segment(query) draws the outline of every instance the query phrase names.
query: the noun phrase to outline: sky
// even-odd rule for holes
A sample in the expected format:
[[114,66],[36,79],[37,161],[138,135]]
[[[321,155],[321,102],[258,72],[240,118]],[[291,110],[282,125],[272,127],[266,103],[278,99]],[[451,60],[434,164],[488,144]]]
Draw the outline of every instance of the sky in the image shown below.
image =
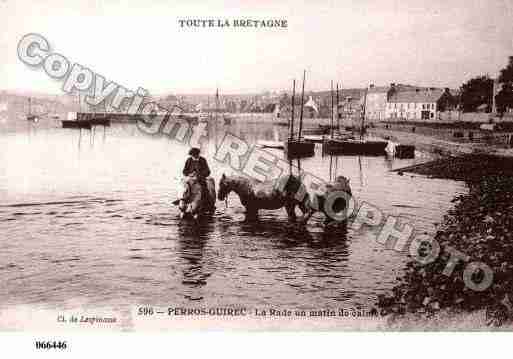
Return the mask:
[[[153,0],[139,1],[105,0],[74,1],[48,0],[0,0],[0,89],[59,93],[62,83],[49,78],[42,69],[30,69],[17,58],[17,43],[26,33],[39,33],[49,40],[52,51],[62,54],[72,62],[81,64],[129,89],[145,88],[154,94],[170,93],[214,93],[217,87],[221,93],[244,93],[289,90],[293,79],[301,80],[303,69],[307,71],[306,90],[327,90],[332,80],[345,88],[364,87],[369,84],[386,85],[393,82],[429,86],[458,88],[463,82],[474,76],[488,74],[493,77],[506,65],[508,56],[513,55],[513,2],[509,0],[397,0],[281,1],[277,0],[169,1]],[[287,29],[199,28],[180,28],[178,19],[287,19]]]

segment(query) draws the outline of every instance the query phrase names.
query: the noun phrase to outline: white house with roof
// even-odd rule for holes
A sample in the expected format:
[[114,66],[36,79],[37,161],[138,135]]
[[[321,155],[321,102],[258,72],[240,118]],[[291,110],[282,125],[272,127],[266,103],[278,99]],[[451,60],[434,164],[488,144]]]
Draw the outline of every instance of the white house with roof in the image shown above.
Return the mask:
[[372,84],[367,88],[365,98],[366,96],[365,106],[366,120],[369,122],[375,122],[387,119],[387,105],[390,98],[393,94],[400,92],[405,92],[414,91],[417,89],[426,89],[421,87],[404,84],[391,83],[389,86],[376,86]]
[[418,89],[407,91],[400,91],[390,94],[386,106],[385,116],[387,120],[408,120],[410,121],[435,120],[439,118],[439,112],[444,111],[450,107],[453,102],[453,98],[448,90],[429,88],[431,89]]
[[371,84],[367,90],[366,99],[366,120],[371,122],[384,120],[386,116],[386,108],[388,93],[390,91],[390,87],[386,86],[382,87],[378,87]]

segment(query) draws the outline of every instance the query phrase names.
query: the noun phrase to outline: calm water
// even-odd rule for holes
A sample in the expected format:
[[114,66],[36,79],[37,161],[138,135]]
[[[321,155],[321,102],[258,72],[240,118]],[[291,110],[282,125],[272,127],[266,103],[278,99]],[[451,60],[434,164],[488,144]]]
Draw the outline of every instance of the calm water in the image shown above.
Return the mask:
[[[324,230],[321,217],[313,217],[306,229],[286,222],[285,210],[261,212],[260,223],[245,224],[242,208],[236,195],[230,195],[227,209],[224,203],[218,202],[216,215],[198,226],[178,220],[178,210],[169,203],[177,197],[181,169],[188,149],[167,139],[154,139],[141,134],[133,124],[118,124],[106,129],[99,127],[93,132],[29,125],[24,130],[0,134],[0,284],[0,301],[4,307],[23,304],[63,307],[73,300],[87,306],[118,307],[141,304],[167,305],[180,304],[199,306],[242,304],[252,308],[270,305],[277,307],[317,309],[344,307],[352,305],[372,306],[377,295],[390,289],[408,258],[373,241],[368,227],[358,231]],[[339,172],[349,178],[355,195],[412,224],[419,230],[432,233],[451,204],[454,195],[466,191],[462,183],[398,175],[388,170],[424,160],[394,160],[366,157],[341,157],[332,159]],[[238,122],[228,127],[219,126],[254,143],[258,139],[271,140],[284,134],[285,129],[266,124]],[[302,168],[327,179],[331,158],[318,156],[300,161]],[[221,173],[231,171],[212,160],[213,149],[211,145],[206,154],[217,182]]]

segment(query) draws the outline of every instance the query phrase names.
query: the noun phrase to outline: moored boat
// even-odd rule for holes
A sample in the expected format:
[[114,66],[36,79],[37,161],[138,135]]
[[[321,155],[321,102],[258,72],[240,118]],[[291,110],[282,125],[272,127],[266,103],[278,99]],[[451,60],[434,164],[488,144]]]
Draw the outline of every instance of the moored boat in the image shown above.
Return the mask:
[[280,149],[284,149],[284,143],[280,141],[258,140],[256,145],[262,148],[269,148]]
[[377,156],[381,156],[386,154],[385,150],[388,144],[386,141],[372,140],[349,139],[343,140],[331,139],[324,142],[323,147],[323,152],[331,154],[356,155]]
[[315,152],[315,143],[310,141],[306,141],[303,135],[303,110],[305,106],[304,103],[304,91],[305,87],[306,69],[303,73],[303,78],[301,98],[299,125],[297,136],[294,133],[294,123],[295,101],[295,80],[293,80],[293,88],[291,110],[290,132],[288,139],[284,143],[285,152],[288,158],[297,158],[314,156]]
[[304,135],[303,138],[305,141],[315,143],[323,143],[325,139],[325,136],[323,135]]
[[88,120],[84,120],[85,122],[89,122],[91,125],[92,126],[110,126],[111,122],[110,119],[106,118],[92,118]]
[[285,151],[288,157],[291,158],[306,157],[310,157],[315,155],[315,143],[313,142],[307,141],[303,139],[297,140],[299,139],[290,139],[285,142]]
[[62,128],[84,129],[86,129],[91,130],[92,126],[90,122],[88,121],[67,120],[66,120],[62,120],[61,122],[62,124]]

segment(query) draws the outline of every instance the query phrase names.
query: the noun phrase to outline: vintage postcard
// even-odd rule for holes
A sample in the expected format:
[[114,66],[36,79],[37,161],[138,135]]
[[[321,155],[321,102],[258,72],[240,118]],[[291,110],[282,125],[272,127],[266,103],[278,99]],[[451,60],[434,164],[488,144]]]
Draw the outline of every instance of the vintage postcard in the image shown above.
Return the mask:
[[[5,332],[131,332],[193,330],[352,331],[492,331],[513,329],[513,45],[513,3],[506,1],[376,0],[354,1],[128,1],[0,0],[0,331]],[[37,348],[65,349],[66,342],[41,342]]]

